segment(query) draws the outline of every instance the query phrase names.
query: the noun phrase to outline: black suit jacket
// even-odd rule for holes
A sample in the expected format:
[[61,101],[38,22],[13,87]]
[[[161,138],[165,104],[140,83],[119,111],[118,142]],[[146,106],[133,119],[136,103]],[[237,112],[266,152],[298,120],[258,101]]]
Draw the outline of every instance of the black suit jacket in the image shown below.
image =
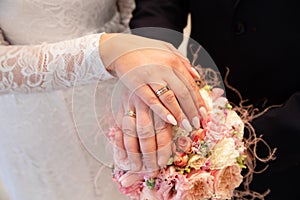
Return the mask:
[[[225,67],[229,67],[230,71],[228,80],[230,84],[239,90],[244,98],[257,107],[261,107],[267,99],[266,105],[283,104],[283,107],[271,110],[261,117],[253,121],[258,135],[263,134],[263,138],[273,147],[277,147],[277,159],[271,163],[269,169],[261,175],[255,176],[252,186],[254,190],[261,191],[270,188],[271,192],[266,199],[300,199],[300,164],[300,75],[299,71],[300,65],[300,23],[299,4],[297,0],[137,0],[132,20],[130,24],[131,28],[146,27],[162,27],[182,32],[186,24],[187,16],[190,12],[192,21],[191,37],[204,47],[216,64],[224,78],[225,72]],[[148,32],[141,34],[171,42],[177,47],[180,43],[180,36],[171,41],[166,32],[163,36]],[[227,96],[229,100],[236,101],[236,95],[227,89]]]

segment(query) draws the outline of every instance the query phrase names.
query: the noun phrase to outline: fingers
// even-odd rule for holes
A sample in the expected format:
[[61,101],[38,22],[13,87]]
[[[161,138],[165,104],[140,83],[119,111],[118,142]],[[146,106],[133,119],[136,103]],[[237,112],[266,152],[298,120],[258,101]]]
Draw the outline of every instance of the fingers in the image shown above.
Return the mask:
[[121,130],[119,129],[118,128],[115,132],[114,141],[114,158],[117,160],[121,160],[126,159],[127,155],[125,151],[124,141],[123,138],[123,134]]
[[[121,80],[128,83],[126,86],[142,99],[154,112],[164,120],[169,123],[176,125],[180,124],[180,126],[189,132],[192,131],[191,121],[195,128],[199,128],[199,108],[195,104],[193,99],[192,92],[199,95],[199,92],[193,91],[192,89],[188,89],[179,77],[174,73],[172,68],[160,65],[156,65],[152,64],[154,65],[149,65],[137,67],[136,69],[131,71],[122,77]],[[171,91],[164,92],[160,95],[155,94],[163,87],[167,85],[170,87],[174,88],[173,92]],[[138,71],[139,77],[135,77],[135,82],[126,82]],[[196,88],[197,86],[193,80],[192,82]],[[182,68],[188,73],[186,69],[183,66]],[[142,82],[146,81],[147,84]],[[179,99],[179,102],[176,100]],[[181,103],[182,105],[178,104]]]
[[[166,45],[178,58],[178,62],[181,62],[183,66],[179,65],[174,65],[173,69],[176,74],[181,80],[187,88],[188,89],[195,104],[197,109],[201,107],[205,106],[204,101],[199,92],[199,90],[198,86],[195,82],[195,80],[197,80],[201,82],[203,82],[203,81],[200,75],[197,71],[191,64],[189,60],[178,51],[172,44],[166,43]],[[192,117],[196,113],[191,113],[188,111],[192,109],[192,106],[189,105],[191,104],[182,104],[182,100],[178,99],[181,104],[182,107],[185,111],[189,119],[193,124],[196,129],[198,126],[198,122],[197,118]],[[198,114],[200,113],[198,109]],[[187,105],[186,107],[184,106]]]
[[136,97],[135,99],[136,111],[137,134],[139,139],[140,149],[142,156],[144,166],[144,170],[148,173],[155,173],[158,169],[156,153],[157,148],[155,134],[153,124],[152,113],[150,109],[140,98]]
[[[196,90],[196,88],[190,89],[189,86],[187,88],[183,82],[177,79],[168,79],[167,81],[170,88],[175,94],[180,105],[182,109],[193,126],[197,129],[200,127],[199,110],[201,106],[195,103],[193,99],[193,96],[195,96]],[[182,124],[184,128],[189,131],[193,131],[188,127],[191,125],[189,125],[187,120],[182,120]],[[163,97],[162,95],[160,99],[164,99],[164,95]]]
[[[136,125],[135,116],[126,115],[123,117],[122,126],[122,131],[124,135],[123,136],[124,146],[127,153],[127,157],[128,157],[130,163],[130,167],[132,171],[139,171],[142,167],[142,158],[140,153],[139,144],[138,138],[136,130]],[[128,111],[132,111],[135,112],[133,105],[129,105],[131,106],[126,106]]]
[[136,129],[137,135],[139,142],[139,149],[142,155],[143,169],[147,173],[151,176],[157,173],[157,171],[160,167],[164,167],[167,164],[171,154],[172,154],[172,125],[163,121],[159,116],[153,113],[150,109],[140,98],[136,96],[137,97],[133,98],[135,106],[136,112]]
[[[120,34],[107,41],[101,45],[102,53],[113,50],[113,58],[106,59],[106,56],[102,56],[105,63],[112,63],[113,66],[118,77],[122,78],[122,82],[132,91],[136,90],[139,97],[158,115],[167,122],[175,124],[174,118],[178,121],[179,119],[182,126],[190,132],[190,125],[191,123],[197,129],[199,125],[199,108],[204,105],[193,78],[200,76],[193,69],[187,59],[179,53],[180,52],[170,44],[156,40],[150,40],[146,38]],[[155,95],[151,89],[151,81],[160,82],[166,82],[173,91],[179,103],[180,107],[173,102],[172,105],[168,106],[160,101]],[[119,43],[121,38],[126,38],[127,43]],[[118,46],[117,51],[110,46]],[[166,100],[175,98],[171,97],[167,97]],[[185,119],[186,117],[190,123],[187,123]],[[165,70],[164,68],[172,69],[170,70]],[[105,60],[111,60],[108,62]],[[111,64],[105,64],[106,66]]]
[[120,129],[117,128],[117,130],[115,132],[113,147],[113,156],[114,164],[121,169],[126,170],[130,170],[131,168],[130,163],[128,159],[127,154],[125,150],[124,142],[123,133]]
[[[164,106],[160,100],[155,94],[153,91],[153,89],[148,85],[142,85],[142,86],[136,89],[135,91],[136,95],[140,97],[145,103],[145,104],[149,106],[151,110],[159,116],[165,121],[172,124],[173,125],[177,125],[177,122],[175,118],[173,113],[176,113],[174,112],[178,112],[177,116],[181,116],[182,110],[181,112],[181,108],[177,105],[175,109],[173,109],[173,112],[167,109],[168,108]],[[175,102],[176,98],[174,96],[174,104]],[[176,118],[179,119],[179,117]]]
[[[153,65],[149,66],[142,66],[136,70],[140,72],[134,83],[127,84],[128,88],[133,91],[159,116],[164,120],[169,123],[176,125],[179,123],[180,126],[189,132],[193,130],[191,124],[196,128],[200,128],[199,112],[199,108],[204,105],[200,103],[195,103],[194,99],[200,99],[199,89],[197,85],[192,78],[187,81],[185,77],[180,78],[177,74],[173,72],[172,68],[164,66]],[[172,91],[167,91],[160,94],[155,94],[166,85],[172,89]],[[132,71],[120,79],[126,81],[135,73]],[[182,66],[184,73],[188,73],[186,69]],[[144,79],[146,79],[147,84],[143,83]],[[149,74],[152,74],[151,78],[149,78]],[[192,86],[187,86],[184,84],[189,84]],[[191,80],[191,84],[187,82]],[[134,85],[139,84],[138,87]],[[183,79],[185,83],[182,81]]]
[[126,151],[128,159],[131,164],[131,170],[137,172],[142,170],[147,173],[151,176],[157,173],[158,168],[156,152],[157,148],[155,133],[153,125],[152,112],[148,106],[137,96],[133,94],[131,97],[126,97],[123,99],[128,98],[127,103],[124,103],[124,110],[128,110],[123,118],[122,124],[123,138],[123,144],[122,141],[122,136],[118,135],[116,140],[121,150],[123,145]]
[[[182,110],[173,91],[169,89],[169,86],[165,85],[163,86],[155,84],[152,84],[152,88],[153,88],[157,96],[160,100],[168,109],[175,117],[177,121],[181,123],[180,126],[182,127],[189,132],[193,131],[192,130],[192,127],[190,123]],[[197,110],[194,110],[196,114],[197,116]],[[176,84],[180,84],[180,82]]]
[[[185,66],[184,63],[188,64],[188,62],[180,58],[170,51],[160,51],[149,49],[145,50],[134,51],[120,57],[117,64],[124,67],[119,67],[120,80],[131,90],[135,92],[153,111],[166,121],[175,125],[173,118],[175,118],[181,124],[186,124],[185,129],[192,131],[187,129],[188,125],[182,116],[187,116],[186,118],[198,129],[198,120],[194,117],[199,115],[199,108],[204,105],[202,104],[200,95],[198,91],[198,87],[190,73]],[[180,107],[173,104],[168,107],[159,100],[153,91],[160,88],[153,88],[152,84],[154,83],[158,84],[159,82],[162,87],[164,82],[174,91],[175,95],[179,101]],[[175,98],[166,98],[169,99],[173,99],[175,103]],[[181,114],[185,112],[185,115]]]
[[[187,73],[181,66],[179,69],[178,65],[174,65],[175,73],[177,70],[177,74],[179,75],[183,75],[183,77],[181,78],[185,83],[189,83],[187,86],[189,86],[190,83],[192,85],[190,86],[193,86],[188,89],[192,89],[194,88],[196,90],[190,90],[192,91],[196,91],[196,93],[192,93],[194,102],[198,107],[199,108],[204,105],[203,100],[197,91],[199,91],[196,89],[198,89],[194,83],[195,82],[194,79],[203,82],[202,78],[198,72],[191,64],[188,58],[182,55],[172,44],[168,43],[166,45],[179,59],[179,60],[183,65],[187,71]],[[191,74],[193,79],[190,78],[190,76]],[[184,76],[186,78],[182,79]],[[187,80],[187,82],[184,81]]]
[[[200,76],[196,70],[195,68],[191,67],[190,63],[189,65],[184,68],[186,69],[181,68],[177,68],[174,70],[177,75],[181,80],[190,92],[190,93],[195,104],[197,108],[201,108],[199,107],[204,106],[204,101],[199,92],[199,86],[196,82],[196,80],[199,82],[203,82],[202,78],[200,78]],[[196,79],[192,78],[191,77],[189,74],[190,74],[190,70],[191,71],[198,74]]]
[[172,125],[164,122],[158,115],[154,114],[154,125],[156,134],[157,154],[157,161],[160,168],[165,167],[167,164],[172,153]]
[[[115,165],[116,165],[122,169],[126,170],[130,167],[124,165],[124,164],[127,159],[127,154],[125,149],[124,142],[123,133],[120,127],[122,127],[123,114],[119,114],[122,113],[124,113],[123,106],[124,105],[118,105],[117,109],[119,110],[115,116],[115,125],[113,128],[114,131],[113,132],[114,134],[110,136],[112,140],[113,147],[113,156]],[[126,164],[128,165],[127,161]]]

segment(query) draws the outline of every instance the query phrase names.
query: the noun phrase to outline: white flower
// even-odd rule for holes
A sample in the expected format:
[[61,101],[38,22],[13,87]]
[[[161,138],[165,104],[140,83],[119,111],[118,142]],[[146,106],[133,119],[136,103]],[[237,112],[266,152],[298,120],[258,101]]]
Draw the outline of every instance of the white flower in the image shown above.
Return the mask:
[[213,148],[211,152],[212,152],[212,154],[210,159],[211,163],[211,166],[209,166],[213,169],[220,169],[233,164],[236,162],[236,159],[239,155],[239,153],[237,149],[236,151],[234,139],[230,138],[224,138],[224,139],[218,142]]
[[201,156],[197,154],[195,154],[191,156],[188,162],[188,166],[197,170],[198,170],[202,167],[206,165],[205,164],[207,158]]

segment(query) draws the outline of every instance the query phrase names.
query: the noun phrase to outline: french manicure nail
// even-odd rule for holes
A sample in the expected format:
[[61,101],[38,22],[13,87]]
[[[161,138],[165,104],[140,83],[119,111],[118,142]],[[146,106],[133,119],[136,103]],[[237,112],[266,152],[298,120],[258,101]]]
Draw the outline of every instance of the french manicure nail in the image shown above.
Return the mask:
[[193,118],[192,121],[193,126],[197,129],[201,128],[200,127],[200,122],[198,117],[197,116]]
[[173,125],[176,126],[177,124],[177,122],[173,115],[169,114],[167,116],[168,121]]
[[200,79],[201,78],[199,74],[195,68],[191,67],[192,70],[195,76]]
[[207,112],[205,108],[204,107],[200,107],[200,110],[199,108],[200,113],[203,118],[203,119],[207,119]]
[[188,121],[187,119],[184,119],[182,122],[183,127],[187,130],[185,131],[191,132],[192,131],[192,127]]

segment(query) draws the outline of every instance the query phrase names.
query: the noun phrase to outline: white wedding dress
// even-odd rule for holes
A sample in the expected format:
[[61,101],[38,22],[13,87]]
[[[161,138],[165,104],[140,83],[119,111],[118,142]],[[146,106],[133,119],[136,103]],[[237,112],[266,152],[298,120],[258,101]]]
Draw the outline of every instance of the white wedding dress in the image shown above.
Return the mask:
[[[104,92],[113,89],[106,86],[105,79],[108,83],[116,80],[105,70],[98,55],[98,42],[101,32],[129,32],[128,24],[134,4],[132,0],[0,0],[0,55],[0,186],[0,200],[72,200],[127,199],[127,197],[121,194],[113,181],[110,167],[112,163],[112,155],[104,133],[107,133],[109,125],[106,114],[107,107],[103,106],[108,98]],[[14,69],[21,69],[21,73],[16,73]],[[23,81],[16,81],[21,76]]]

